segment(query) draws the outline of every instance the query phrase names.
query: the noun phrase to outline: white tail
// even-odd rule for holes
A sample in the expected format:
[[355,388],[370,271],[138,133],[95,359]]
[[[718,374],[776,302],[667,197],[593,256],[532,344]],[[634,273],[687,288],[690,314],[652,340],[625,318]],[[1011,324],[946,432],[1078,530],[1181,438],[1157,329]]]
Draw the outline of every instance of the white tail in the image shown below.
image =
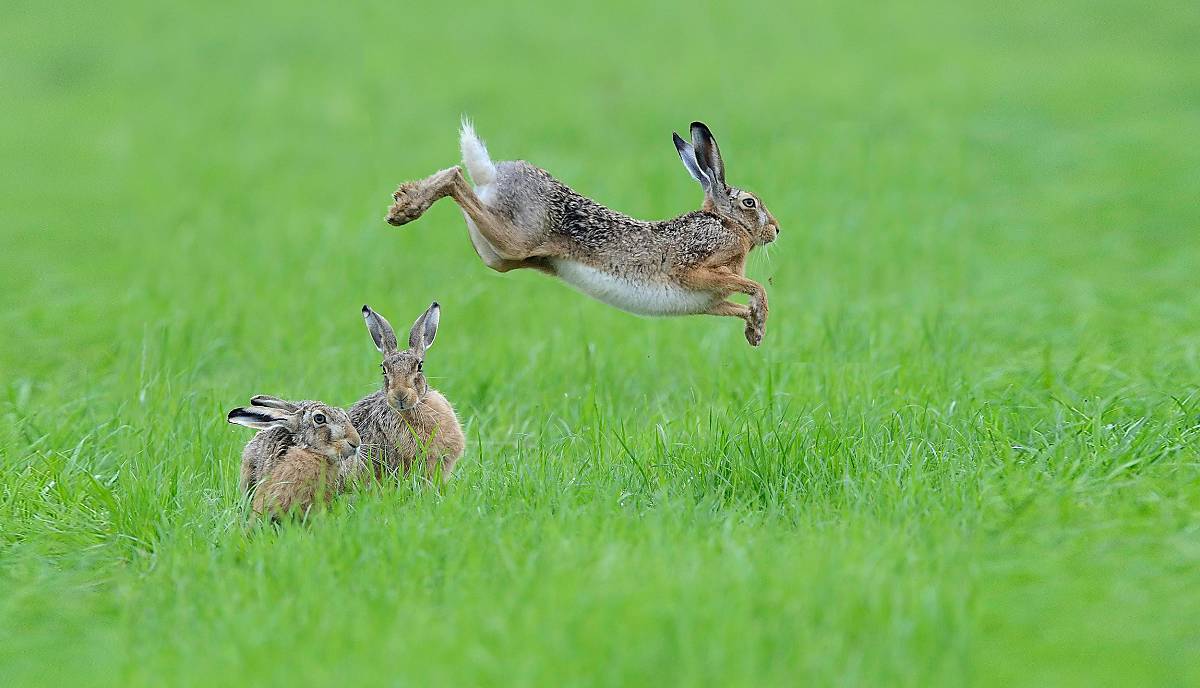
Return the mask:
[[462,120],[460,132],[460,144],[463,162],[475,186],[482,187],[492,184],[496,178],[496,168],[490,158],[485,145],[477,136],[470,121],[464,116]]

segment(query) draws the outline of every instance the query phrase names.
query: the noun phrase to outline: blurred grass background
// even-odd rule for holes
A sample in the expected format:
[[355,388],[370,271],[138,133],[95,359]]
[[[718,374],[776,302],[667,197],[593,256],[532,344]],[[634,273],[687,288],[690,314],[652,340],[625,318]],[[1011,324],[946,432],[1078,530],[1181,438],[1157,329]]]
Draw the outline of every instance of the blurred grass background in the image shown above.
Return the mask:
[[[1189,2],[698,4],[612,2],[581,6],[234,3],[34,3],[17,0],[0,8],[0,240],[0,685],[164,685],[327,683],[418,685],[1194,685],[1200,678],[1197,436],[1200,432],[1200,149],[1200,8]],[[784,228],[779,242],[751,258],[748,275],[769,284],[772,311],[763,348],[748,348],[736,321],[715,318],[641,319],[589,300],[535,273],[493,274],[472,253],[459,212],[448,202],[399,231],[381,221],[394,186],[457,162],[456,122],[470,114],[496,159],[528,158],[585,194],[639,217],[662,218],[697,207],[701,194],[676,160],[669,133],[702,118],[720,138],[731,182],[761,194]],[[399,325],[437,298],[444,306],[441,333],[425,367],[457,407],[471,442],[451,487],[357,495],[308,527],[247,536],[235,478],[246,431],[226,425],[223,414],[255,392],[349,404],[377,388],[377,359],[357,310],[367,302]]]

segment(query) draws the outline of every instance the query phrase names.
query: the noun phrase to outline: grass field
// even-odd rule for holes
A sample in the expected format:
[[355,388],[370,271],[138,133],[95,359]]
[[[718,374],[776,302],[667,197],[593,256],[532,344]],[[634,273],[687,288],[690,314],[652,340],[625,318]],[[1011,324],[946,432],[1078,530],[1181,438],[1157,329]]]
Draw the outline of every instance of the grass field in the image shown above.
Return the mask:
[[[1194,2],[894,3],[865,7],[780,2],[698,5],[610,1],[583,7],[380,3],[318,10],[293,3],[96,3],[74,7],[17,0],[0,9],[0,240],[0,685],[901,685],[1197,685],[1200,681],[1200,169],[1200,10]],[[471,251],[459,211],[447,202],[400,230],[381,221],[394,185],[456,162],[459,114],[469,113],[497,159],[529,158],[588,195],[642,218],[666,217],[697,207],[701,193],[679,164],[669,134],[703,118],[720,138],[731,182],[760,193],[784,228],[778,243],[753,255],[747,273],[769,285],[771,316],[762,348],[747,347],[738,321],[718,318],[645,319],[621,313],[534,272],[491,273]],[[457,407],[470,441],[455,478],[443,492],[414,485],[347,498],[307,526],[248,533],[236,479],[240,451],[251,431],[225,424],[224,413],[256,392],[349,405],[379,385],[378,360],[358,312],[364,302],[406,325],[434,298],[444,305],[441,329],[425,369]]]

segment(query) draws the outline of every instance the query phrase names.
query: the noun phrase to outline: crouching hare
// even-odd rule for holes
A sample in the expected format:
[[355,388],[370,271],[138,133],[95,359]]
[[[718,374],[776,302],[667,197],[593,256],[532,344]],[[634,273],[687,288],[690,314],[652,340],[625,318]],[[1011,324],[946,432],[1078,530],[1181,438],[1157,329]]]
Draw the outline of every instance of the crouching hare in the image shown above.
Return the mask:
[[[746,259],[752,248],[773,242],[780,232],[778,223],[756,195],[725,183],[725,166],[715,138],[704,123],[692,122],[689,142],[674,134],[674,144],[686,170],[703,188],[705,198],[700,209],[663,221],[642,221],[608,208],[572,190],[544,170],[524,161],[492,162],[483,143],[464,120],[460,138],[462,158],[475,186],[468,183],[459,167],[449,167],[422,180],[403,183],[393,195],[386,221],[398,227],[419,218],[435,201],[448,196],[461,207],[473,247],[487,266],[500,272],[529,267],[559,277],[586,294],[621,309],[638,314],[657,316],[700,314],[737,317],[745,321],[745,336],[750,345],[758,346],[764,335],[768,309],[765,287],[744,276]],[[728,300],[735,292],[749,296],[748,307]]]
[[346,484],[365,469],[365,463],[359,455],[360,437],[345,411],[316,401],[292,402],[260,394],[252,398],[251,406],[234,409],[227,416],[228,422],[259,430],[243,451],[240,482],[243,492],[252,496],[251,506],[256,517],[267,517],[276,520],[287,514],[304,516],[319,502],[326,504],[346,488]]
[[376,476],[407,474],[414,462],[422,458],[426,477],[432,478],[440,472],[442,481],[447,480],[464,449],[465,439],[454,410],[444,396],[429,386],[423,372],[424,356],[436,337],[441,308],[435,301],[416,321],[411,330],[407,349],[399,350],[396,334],[386,319],[364,304],[362,311],[367,328],[377,348],[382,354],[383,386],[381,390],[362,399],[349,410],[350,418],[364,441],[364,448],[374,467]]

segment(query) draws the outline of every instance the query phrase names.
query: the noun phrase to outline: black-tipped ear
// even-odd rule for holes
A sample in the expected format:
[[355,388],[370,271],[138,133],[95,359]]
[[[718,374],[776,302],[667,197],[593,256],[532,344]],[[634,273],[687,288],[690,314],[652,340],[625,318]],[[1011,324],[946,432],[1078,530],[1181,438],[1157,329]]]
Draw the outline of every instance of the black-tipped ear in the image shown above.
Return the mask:
[[435,301],[415,322],[410,332],[409,347],[417,352],[422,353],[430,347],[435,339],[440,319],[440,304]]
[[683,164],[691,176],[697,181],[706,189],[709,187],[710,183],[707,177],[698,164],[693,147],[681,138],[678,134],[673,132],[673,139],[675,146]]
[[292,402],[268,395],[256,395],[251,398],[251,404],[255,406],[273,408],[279,409],[290,413],[295,412],[299,407]]
[[701,122],[692,122],[690,129],[692,144],[696,159],[701,169],[712,179],[719,183],[721,187],[725,187],[725,173],[723,161],[716,140],[707,126]]
[[227,416],[227,422],[261,430],[273,427],[287,427],[291,417],[278,410],[261,407],[253,406],[237,408],[229,412]]
[[382,353],[387,354],[397,351],[398,345],[395,333],[389,322],[365,304],[361,310],[369,332],[378,350]]

